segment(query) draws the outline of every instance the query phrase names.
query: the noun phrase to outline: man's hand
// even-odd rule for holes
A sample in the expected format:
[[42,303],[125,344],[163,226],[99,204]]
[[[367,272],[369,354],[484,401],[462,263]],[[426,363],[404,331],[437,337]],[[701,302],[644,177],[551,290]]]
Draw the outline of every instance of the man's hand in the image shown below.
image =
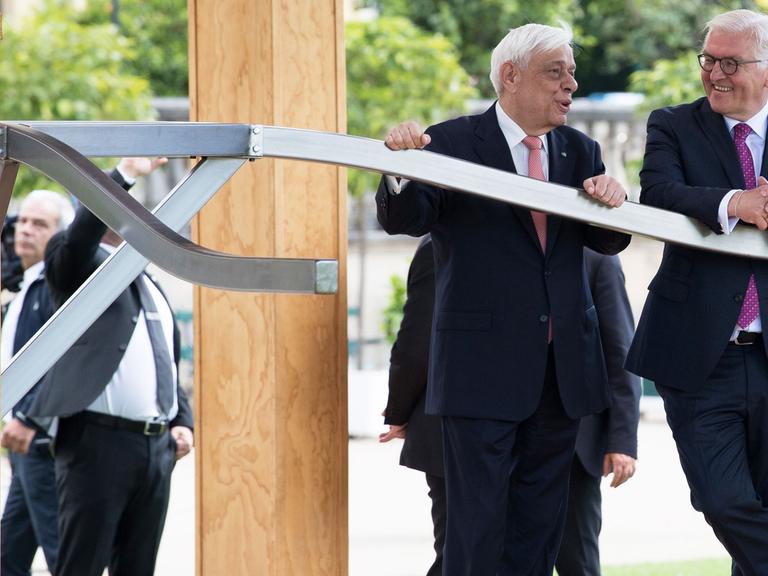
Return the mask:
[[385,139],[385,144],[390,150],[419,149],[423,148],[431,142],[431,137],[425,133],[419,124],[414,121],[407,121],[391,129],[388,133]]
[[177,446],[175,458],[178,460],[184,457],[190,452],[193,445],[193,435],[192,430],[184,426],[176,426],[171,429],[170,433],[176,442]]
[[125,176],[134,180],[141,176],[146,176],[158,168],[158,167],[167,163],[168,159],[164,157],[152,158],[139,157],[135,158],[122,158],[118,165],[120,172]]
[[379,434],[379,443],[385,443],[396,438],[404,439],[406,436],[406,432],[407,424],[402,425],[389,425],[389,431]]
[[618,207],[623,204],[627,196],[627,194],[622,185],[614,178],[603,174],[586,179],[583,183],[583,187],[588,194],[597,200],[611,207]]
[[0,440],[0,445],[15,453],[26,454],[33,439],[36,433],[35,429],[23,424],[18,418],[14,418],[5,425]]
[[604,477],[613,472],[613,478],[610,486],[614,488],[619,486],[625,482],[634,475],[635,470],[636,460],[630,456],[618,453],[607,453],[604,458],[603,469],[603,475]]
[[768,230],[768,181],[764,177],[760,176],[757,188],[737,192],[731,197],[728,207],[728,215],[749,223],[753,224],[761,230]]

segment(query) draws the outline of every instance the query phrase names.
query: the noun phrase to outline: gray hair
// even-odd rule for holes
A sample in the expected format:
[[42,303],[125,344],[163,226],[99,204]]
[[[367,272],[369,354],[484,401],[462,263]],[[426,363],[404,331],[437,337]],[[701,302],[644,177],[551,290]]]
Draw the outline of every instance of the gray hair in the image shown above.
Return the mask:
[[[704,46],[713,31],[721,32],[749,34],[754,39],[756,51],[755,58],[760,59],[768,58],[768,15],[745,9],[737,9],[719,15],[710,20],[705,26],[706,34]],[[763,67],[767,63],[761,63]]]
[[58,221],[57,226],[59,231],[66,229],[72,222],[75,214],[74,209],[70,201],[63,194],[48,190],[38,189],[30,192],[22,201],[19,211],[22,210],[25,204],[33,200],[38,200],[47,202],[56,208],[58,215]]
[[498,96],[502,94],[501,67],[506,62],[511,62],[515,65],[523,68],[527,67],[532,54],[545,52],[557,49],[571,44],[573,36],[572,30],[565,23],[561,23],[561,27],[555,27],[531,23],[510,30],[508,34],[502,39],[492,52],[490,79]]

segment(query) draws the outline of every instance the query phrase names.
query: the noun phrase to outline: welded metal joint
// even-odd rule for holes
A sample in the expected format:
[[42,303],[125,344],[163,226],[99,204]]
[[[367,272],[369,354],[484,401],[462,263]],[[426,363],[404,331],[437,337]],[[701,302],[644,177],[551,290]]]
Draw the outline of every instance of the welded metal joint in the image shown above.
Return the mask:
[[259,158],[263,157],[263,129],[262,125],[254,125],[250,125],[249,149],[247,155],[250,158]]

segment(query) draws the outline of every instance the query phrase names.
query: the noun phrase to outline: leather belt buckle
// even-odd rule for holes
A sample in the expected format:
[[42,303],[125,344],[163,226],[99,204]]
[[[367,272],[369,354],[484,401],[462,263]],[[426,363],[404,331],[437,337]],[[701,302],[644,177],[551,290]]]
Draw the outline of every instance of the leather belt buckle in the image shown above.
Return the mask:
[[167,422],[159,421],[146,421],[144,424],[143,434],[149,436],[153,436],[163,434],[167,430],[168,426]]

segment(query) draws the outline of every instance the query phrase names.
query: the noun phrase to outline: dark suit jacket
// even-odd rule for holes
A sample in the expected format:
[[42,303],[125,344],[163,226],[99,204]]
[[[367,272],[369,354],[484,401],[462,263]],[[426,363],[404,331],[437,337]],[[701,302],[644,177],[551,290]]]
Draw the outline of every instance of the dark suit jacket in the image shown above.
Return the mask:
[[[436,287],[428,390],[426,405],[428,414],[516,421],[530,416],[540,400],[546,366],[548,322],[552,319],[556,370],[562,402],[569,416],[574,418],[606,409],[610,399],[595,313],[583,271],[583,245],[604,253],[617,253],[629,243],[629,236],[553,216],[548,217],[547,253],[543,255],[529,211],[501,202],[412,182],[398,195],[390,195],[383,181],[377,193],[378,220],[387,232],[420,236],[431,231],[435,254]],[[514,173],[515,168],[493,106],[482,115],[463,117],[430,127],[430,150]],[[565,126],[548,133],[550,181],[577,187],[588,177],[604,172],[598,144],[581,133]]]
[[[389,394],[385,417],[385,424],[408,425],[400,460],[402,465],[438,476],[443,476],[441,418],[424,414],[429,346],[429,331],[434,303],[434,265],[431,239],[427,235],[419,244],[409,270],[403,319],[391,355],[389,377]],[[599,478],[602,474],[602,461],[606,453],[615,452],[637,457],[637,433],[641,392],[640,379],[625,370],[623,366],[634,328],[634,323],[624,283],[624,277],[618,257],[600,255],[586,248],[585,253],[586,272],[597,312],[608,372],[612,405],[605,411],[582,419],[576,443],[576,452],[587,472]]]
[[[750,274],[754,273],[759,294],[768,294],[768,261],[714,253],[667,243],[659,270],[649,286],[649,292],[627,360],[627,369],[665,386],[686,390],[694,389],[710,375],[725,349],[735,327]],[[734,144],[722,116],[712,111],[705,97],[690,104],[656,110],[649,117],[646,150],[641,177],[641,202],[696,218],[717,233],[722,232],[716,218],[720,201],[730,189],[744,189],[745,184]],[[760,306],[762,325],[768,327],[768,306]],[[763,157],[762,176],[768,175],[768,157]]]
[[601,413],[585,417],[581,421],[576,443],[576,453],[587,472],[596,477],[601,477],[603,460],[606,453],[620,453],[637,458],[637,435],[641,389],[640,379],[624,369],[624,363],[634,330],[634,320],[625,287],[625,280],[619,258],[615,256],[604,256],[587,249],[584,253],[589,286],[594,300],[606,363],[612,401],[611,407]]
[[[120,362],[132,335],[139,312],[139,302],[132,284],[125,290],[72,346],[44,377],[30,411],[30,417],[67,416],[81,411],[88,407],[107,386]],[[53,236],[47,245],[45,260],[46,279],[55,305],[60,306],[91,274],[109,255],[98,246],[107,226],[85,208],[80,207],[74,221],[68,229]],[[185,394],[177,382],[179,412],[170,425],[193,426],[191,409]],[[175,359],[179,358],[178,330],[174,326],[174,343]]]

